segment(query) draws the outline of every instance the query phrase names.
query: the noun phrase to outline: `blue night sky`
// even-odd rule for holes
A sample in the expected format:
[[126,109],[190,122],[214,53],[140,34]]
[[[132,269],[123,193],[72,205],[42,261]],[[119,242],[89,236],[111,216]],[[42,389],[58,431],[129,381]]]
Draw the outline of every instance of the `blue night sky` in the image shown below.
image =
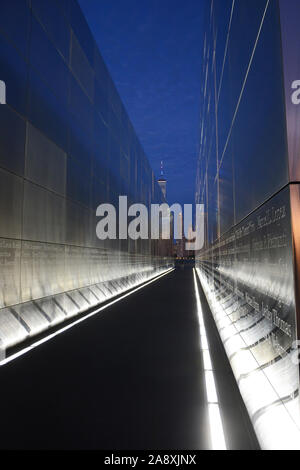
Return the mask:
[[202,0],[80,0],[81,6],[132,122],[156,175],[160,175],[160,161],[164,159],[165,175],[168,180],[168,203],[178,202],[182,204],[194,202],[194,195],[199,129],[200,78],[202,51]]

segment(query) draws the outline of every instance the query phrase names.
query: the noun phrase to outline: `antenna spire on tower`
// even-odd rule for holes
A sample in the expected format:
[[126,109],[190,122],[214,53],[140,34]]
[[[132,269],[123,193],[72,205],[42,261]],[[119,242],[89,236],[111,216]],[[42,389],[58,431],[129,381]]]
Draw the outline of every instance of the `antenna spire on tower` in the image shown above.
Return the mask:
[[163,161],[161,161],[161,173],[160,177],[158,181],[158,183],[162,191],[165,198],[166,198],[166,189],[167,181],[165,177],[164,176],[164,172]]

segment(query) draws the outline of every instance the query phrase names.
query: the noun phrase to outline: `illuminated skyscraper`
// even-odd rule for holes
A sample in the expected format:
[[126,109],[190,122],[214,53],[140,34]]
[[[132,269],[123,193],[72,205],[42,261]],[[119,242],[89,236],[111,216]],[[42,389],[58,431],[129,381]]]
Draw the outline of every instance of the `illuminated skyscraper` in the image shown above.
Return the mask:
[[165,198],[166,198],[166,189],[167,181],[164,176],[163,165],[163,160],[161,163],[161,175],[158,181],[158,183],[160,187]]

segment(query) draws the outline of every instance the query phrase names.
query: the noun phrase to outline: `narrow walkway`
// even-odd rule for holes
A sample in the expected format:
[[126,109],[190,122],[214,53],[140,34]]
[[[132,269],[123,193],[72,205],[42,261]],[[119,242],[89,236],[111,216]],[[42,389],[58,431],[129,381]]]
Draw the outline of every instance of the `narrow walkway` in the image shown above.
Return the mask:
[[[210,447],[208,417],[202,359],[199,349],[199,331],[193,275],[193,269],[177,269],[161,279],[30,352],[0,369],[1,392],[0,411],[1,422],[0,449],[95,449],[118,450],[126,449],[173,450],[206,449]],[[226,440],[229,448],[255,449],[256,444],[250,424],[202,293],[200,289],[200,296],[207,321],[207,333],[211,340],[213,361],[217,361],[216,381],[221,403],[224,408],[224,428]]]

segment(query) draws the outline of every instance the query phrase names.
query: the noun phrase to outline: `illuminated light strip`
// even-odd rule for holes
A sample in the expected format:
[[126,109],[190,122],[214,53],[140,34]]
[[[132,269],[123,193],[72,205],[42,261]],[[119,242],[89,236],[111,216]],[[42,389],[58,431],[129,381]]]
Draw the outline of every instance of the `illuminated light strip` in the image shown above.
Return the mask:
[[90,313],[66,326],[38,341],[16,353],[0,361],[0,366],[3,366],[15,360],[36,348],[41,345],[49,341],[59,335],[65,332],[75,326],[92,317],[96,315],[102,311],[117,303],[153,283],[172,272],[175,268],[170,268],[170,269],[155,277],[149,281],[129,292]]
[[205,370],[205,378],[206,388],[208,403],[211,404],[218,404],[218,399],[215,382],[213,370]]
[[213,450],[227,450],[226,447],[224,436],[222,421],[220,412],[220,408],[218,404],[208,404],[209,415],[210,425],[213,429]]
[[205,325],[198,287],[195,267],[193,271],[194,279],[194,284],[198,318],[200,333],[200,342],[204,368],[206,391],[208,408],[209,424],[210,428],[211,444],[213,450],[227,450],[225,439],[218,398],[213,369],[206,332]]
[[210,354],[208,350],[204,350],[203,353],[203,358],[204,366],[205,370],[210,371],[208,370],[213,370],[212,365]]

